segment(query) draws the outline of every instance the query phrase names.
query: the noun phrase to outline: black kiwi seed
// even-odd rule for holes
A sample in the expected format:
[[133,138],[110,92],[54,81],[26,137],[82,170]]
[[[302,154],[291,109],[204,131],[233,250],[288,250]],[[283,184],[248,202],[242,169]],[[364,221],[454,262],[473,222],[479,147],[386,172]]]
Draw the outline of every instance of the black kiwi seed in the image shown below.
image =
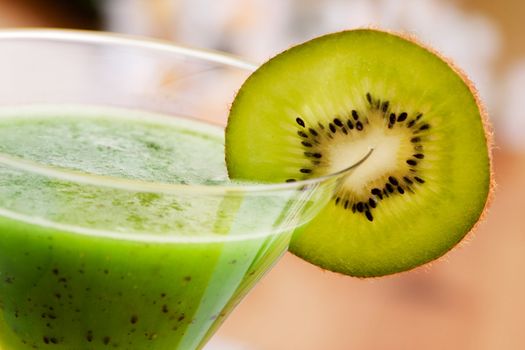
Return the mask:
[[335,124],[329,123],[329,129],[333,132],[331,133],[335,133],[336,131],[336,129],[334,125]]
[[407,119],[407,115],[408,116],[406,112],[401,112],[403,113],[400,113],[397,119],[398,122],[401,122]]
[[400,194],[404,194],[405,192],[403,188],[399,186],[398,185],[397,190]]
[[431,127],[430,126],[429,124],[426,124],[422,125],[419,129],[420,131],[427,130]]
[[291,182],[295,182],[297,180],[293,179],[286,179],[288,180],[284,180],[289,183]]
[[311,169],[303,168],[301,169],[300,170],[301,173],[306,173],[304,174],[308,173],[311,173],[312,171]]
[[369,92],[366,94],[366,98],[370,105],[371,103],[372,105],[372,98],[370,93]]
[[377,196],[381,195],[381,190],[377,188],[373,188],[371,191],[371,192],[373,195],[377,195]]
[[382,107],[382,111],[385,112],[388,110],[389,105],[389,101],[385,101],[384,103],[383,101]]
[[376,208],[377,205],[375,201],[371,198],[370,197],[368,202],[371,208]]
[[297,117],[296,120],[297,124],[298,124],[303,127],[305,127],[305,123],[304,122],[301,118]]
[[414,179],[418,182],[422,184],[422,183],[426,183],[425,182],[422,178],[415,176]]
[[414,120],[412,120],[408,122],[407,125],[408,128],[410,128],[417,122]]
[[409,140],[413,143],[417,143],[421,141],[421,138],[419,137],[414,137]]
[[359,118],[359,116],[356,110],[352,110],[351,114],[352,114],[353,119],[357,121]]
[[403,176],[403,179],[406,183],[411,184],[413,184],[413,181],[409,178],[405,176],[404,178]]
[[312,144],[306,141],[302,141],[301,144],[306,147],[312,147]]
[[351,120],[348,120],[347,123],[347,125],[350,130],[354,129],[354,126]]
[[390,183],[386,183],[385,187],[386,189],[389,193],[393,193],[394,191],[394,189]]
[[322,158],[322,154],[320,153],[314,153],[312,156],[315,158]]
[[298,133],[298,135],[304,138],[308,138],[308,135],[304,132],[300,130],[296,133]]
[[347,209],[349,205],[349,200],[345,200],[344,207],[344,209]]
[[393,113],[391,113],[389,117],[389,122],[390,124],[394,124],[396,120],[396,115]]
[[358,202],[356,205],[356,208],[358,212],[363,212],[364,208],[364,206],[362,202]]
[[312,128],[309,128],[309,131],[312,136],[318,136],[318,134],[316,130]]
[[356,206],[355,202],[352,206],[352,212],[355,213],[356,211]]
[[342,127],[342,131],[346,136],[348,133],[348,132],[344,126]]
[[419,154],[414,154],[413,156],[418,159],[422,159],[424,158],[424,154],[418,153]]
[[368,210],[366,210],[365,213],[366,216],[369,221],[373,221],[373,217],[370,211]]
[[356,129],[358,130],[362,130],[363,128],[363,126],[361,122],[359,121],[357,121],[356,124]]
[[336,197],[335,203],[337,206],[340,201],[340,197]]
[[343,125],[343,124],[340,119],[336,118],[335,117],[333,121],[334,123],[334,124],[340,127],[344,126]]
[[392,185],[397,186],[398,184],[398,182],[396,178],[392,176],[389,176],[388,181],[389,179],[389,181]]
[[406,163],[412,166],[418,165],[417,164],[417,162],[416,161],[412,159],[408,159],[407,161],[406,159]]

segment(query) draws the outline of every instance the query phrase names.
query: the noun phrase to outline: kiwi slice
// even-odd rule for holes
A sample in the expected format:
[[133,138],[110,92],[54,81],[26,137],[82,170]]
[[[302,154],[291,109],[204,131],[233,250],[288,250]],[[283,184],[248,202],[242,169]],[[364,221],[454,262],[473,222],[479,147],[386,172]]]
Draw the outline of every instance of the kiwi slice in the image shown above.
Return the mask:
[[289,250],[302,258],[325,269],[356,276],[378,276],[407,270],[436,259],[457,244],[471,229],[483,213],[492,184],[489,140],[483,111],[470,82],[448,62],[432,51],[404,37],[380,31],[367,29],[341,32],[320,37],[292,48],[274,57],[252,74],[242,86],[232,105],[226,131],[226,156],[228,171],[232,178],[274,182],[300,180],[341,170],[356,161],[372,146],[375,152],[349,176],[330,202],[312,222],[295,232]]

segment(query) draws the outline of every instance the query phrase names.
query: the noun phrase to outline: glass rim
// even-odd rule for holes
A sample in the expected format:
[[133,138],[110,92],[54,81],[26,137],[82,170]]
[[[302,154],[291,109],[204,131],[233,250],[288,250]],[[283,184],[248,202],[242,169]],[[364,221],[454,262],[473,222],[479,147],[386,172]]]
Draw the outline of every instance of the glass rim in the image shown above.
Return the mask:
[[[251,182],[247,183],[205,184],[184,184],[149,181],[87,173],[55,166],[42,164],[0,152],[0,164],[17,169],[61,180],[89,185],[99,186],[138,192],[172,193],[181,193],[188,192],[209,194],[263,192],[296,190],[345,175],[365,161],[374,150],[370,147],[368,152],[361,156],[359,160],[339,171],[320,176],[292,182],[266,183]],[[158,39],[108,32],[47,28],[23,28],[21,29],[0,29],[0,42],[8,40],[33,40],[70,42],[82,44],[117,45],[139,49],[146,49],[178,54],[191,58],[204,60],[253,72],[257,66],[232,55],[213,50],[193,48],[176,44],[166,40]],[[200,121],[208,125],[216,125],[211,122]],[[185,116],[184,119],[192,119]]]
[[198,48],[183,45],[166,40],[143,36],[104,31],[76,29],[26,27],[24,28],[12,28],[0,29],[0,41],[20,39],[25,40],[37,39],[44,40],[53,40],[67,42],[102,44],[117,44],[126,46],[180,54],[190,57],[201,59],[231,66],[237,68],[254,71],[259,65],[240,58],[232,54],[210,49]]

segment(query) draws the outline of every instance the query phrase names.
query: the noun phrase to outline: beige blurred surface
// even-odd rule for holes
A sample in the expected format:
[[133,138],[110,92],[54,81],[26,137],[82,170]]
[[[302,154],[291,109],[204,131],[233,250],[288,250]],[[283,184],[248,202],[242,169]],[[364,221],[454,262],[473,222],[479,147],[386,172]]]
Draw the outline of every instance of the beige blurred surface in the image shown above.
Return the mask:
[[[324,349],[337,350],[406,350],[433,349],[492,350],[525,350],[525,209],[525,154],[498,148],[495,154],[495,168],[498,187],[491,207],[484,221],[466,243],[430,267],[392,277],[370,280],[360,280],[323,271],[287,254],[237,308],[218,333],[219,337],[234,340],[252,350]],[[69,26],[74,22],[58,9],[42,5],[44,1],[20,1],[0,0],[0,27],[23,26]],[[506,44],[512,47],[500,64],[511,62],[513,53],[524,53],[524,42],[521,35],[512,36],[522,24],[523,5],[519,2],[515,12],[498,7],[496,2],[463,0],[462,6],[492,13],[502,23],[508,20],[508,26],[503,26]]]

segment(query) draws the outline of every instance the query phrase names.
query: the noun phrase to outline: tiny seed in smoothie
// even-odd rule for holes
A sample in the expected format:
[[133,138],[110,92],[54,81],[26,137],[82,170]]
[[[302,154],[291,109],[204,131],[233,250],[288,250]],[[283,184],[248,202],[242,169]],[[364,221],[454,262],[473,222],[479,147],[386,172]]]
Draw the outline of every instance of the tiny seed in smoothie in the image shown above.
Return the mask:
[[132,315],[130,319],[131,324],[136,324],[138,320],[138,316],[136,315]]

